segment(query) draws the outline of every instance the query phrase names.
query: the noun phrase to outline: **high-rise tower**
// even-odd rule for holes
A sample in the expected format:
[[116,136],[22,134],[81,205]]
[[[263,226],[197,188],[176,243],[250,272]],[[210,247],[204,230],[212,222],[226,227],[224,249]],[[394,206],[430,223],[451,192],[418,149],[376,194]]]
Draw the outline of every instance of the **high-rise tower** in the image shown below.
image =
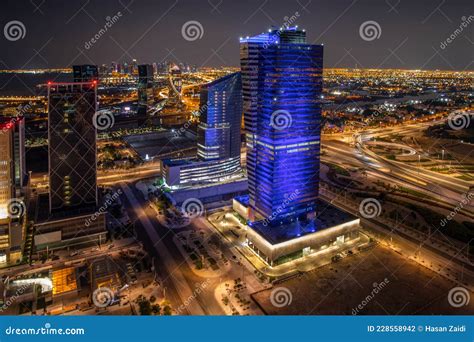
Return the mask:
[[24,189],[26,181],[24,139],[24,118],[20,116],[10,118],[0,117],[0,266],[7,262],[13,263],[17,262],[21,259],[25,233],[26,219],[26,205],[24,199]]
[[56,83],[48,85],[48,98],[49,122],[48,126],[49,148],[49,182],[50,192],[49,201],[50,213],[57,211],[67,211],[72,209],[97,206],[98,202],[96,175],[96,128],[93,122],[97,107],[97,81],[80,83]]
[[236,158],[240,161],[240,130],[242,114],[242,85],[240,73],[233,73],[203,86],[200,96],[200,123],[198,127],[198,157],[203,160],[213,160],[231,158]]
[[252,37],[241,39],[240,50],[244,107],[244,118],[247,147],[247,165],[249,185],[249,218],[251,222],[271,218],[271,225],[309,218],[315,213],[319,184],[321,106],[323,59],[323,45],[307,44],[305,32],[296,28],[285,28],[280,30],[274,30]]

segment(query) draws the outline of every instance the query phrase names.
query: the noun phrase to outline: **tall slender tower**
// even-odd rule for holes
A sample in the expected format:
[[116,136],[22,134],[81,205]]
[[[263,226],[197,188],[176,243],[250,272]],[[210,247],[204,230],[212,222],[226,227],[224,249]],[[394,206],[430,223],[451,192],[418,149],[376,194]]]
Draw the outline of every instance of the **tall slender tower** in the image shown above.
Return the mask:
[[14,263],[21,259],[24,242],[26,217],[26,205],[23,199],[23,190],[26,183],[24,145],[24,118],[19,116],[10,118],[0,118],[0,266],[7,262]]
[[60,83],[48,84],[48,109],[49,115],[48,119],[49,157],[49,182],[50,192],[49,203],[50,213],[97,206],[98,202],[96,175],[96,128],[93,121],[97,108],[97,81],[90,82]]
[[154,84],[153,86],[154,76],[153,69],[152,65],[146,64],[142,65],[138,65],[138,82],[137,86],[138,94],[138,116],[141,118],[146,118],[147,123],[150,127],[152,123],[150,115],[150,108],[153,104],[154,90]]
[[247,165],[249,185],[249,218],[251,223],[272,217],[271,225],[303,219],[311,218],[315,213],[319,187],[320,143],[321,104],[323,60],[323,46],[306,43],[306,33],[296,28],[285,28],[280,30],[274,30],[252,37],[241,39],[240,51],[244,107],[244,118],[247,147]]
[[242,85],[240,73],[234,73],[223,77],[203,86],[200,95],[200,123],[198,127],[198,157],[203,160],[214,160],[232,158],[236,159],[240,162],[240,130],[242,114]]

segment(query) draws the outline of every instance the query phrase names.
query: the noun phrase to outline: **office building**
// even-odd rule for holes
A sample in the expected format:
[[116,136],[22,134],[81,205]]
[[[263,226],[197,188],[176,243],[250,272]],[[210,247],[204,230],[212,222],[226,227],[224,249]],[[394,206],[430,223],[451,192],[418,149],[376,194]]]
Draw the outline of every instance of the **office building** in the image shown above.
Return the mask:
[[299,219],[307,219],[315,212],[316,200],[318,196],[319,176],[321,104],[323,60],[323,46],[306,43],[306,33],[296,28],[284,28],[241,40],[240,48],[244,109],[244,120],[247,148],[247,164],[249,188],[249,218],[253,223],[272,216],[271,224],[278,224]]
[[337,252],[357,245],[360,240],[359,219],[319,199],[321,96],[322,92],[323,46],[306,43],[305,31],[288,27],[270,31],[253,37],[241,38],[240,50],[243,94],[244,121],[247,147],[247,167],[249,195],[235,198],[233,204],[234,212],[247,221],[249,228],[245,233],[245,245],[270,266],[277,266],[292,260],[311,255]]
[[24,117],[2,117],[0,120],[0,266],[7,263],[14,264],[21,260],[26,230],[26,219],[25,188],[27,181],[25,166],[24,133]]
[[48,105],[49,117],[48,134],[49,142],[48,146],[49,164],[50,213],[78,208],[93,207],[97,206],[98,200],[96,177],[96,129],[93,123],[94,115],[97,109],[97,84],[93,82],[87,83],[74,83],[70,84],[64,83],[48,84],[48,95],[49,101]]
[[214,81],[202,87],[200,95],[200,122],[198,126],[198,157],[202,160],[207,161],[227,159],[236,159],[240,160],[241,142],[240,136],[242,113],[242,83],[240,73],[234,73]]
[[200,108],[198,114],[200,118],[200,123],[198,127],[198,150],[196,158],[166,159],[161,161],[162,174],[165,184],[173,193],[179,204],[183,191],[196,191],[200,188],[200,193],[196,195],[202,198],[210,196],[209,200],[220,200],[230,193],[239,194],[247,190],[247,181],[243,173],[240,162],[241,139],[240,130],[242,115],[241,76],[239,72],[220,78],[202,87],[200,95]]
[[154,78],[153,67],[148,64],[143,65],[138,65],[138,82],[137,86],[138,96],[138,116],[146,119],[148,123],[151,123],[150,112],[154,102]]
[[74,82],[87,82],[98,81],[99,79],[98,67],[95,65],[74,65],[73,68],[73,78]]
[[106,239],[105,220],[104,215],[95,216],[99,202],[97,186],[96,154],[96,138],[97,132],[93,121],[97,108],[97,80],[89,82],[61,83],[48,83],[48,134],[49,142],[48,146],[49,162],[49,194],[41,194],[37,196],[34,244],[37,251],[58,249],[59,248],[98,243]]

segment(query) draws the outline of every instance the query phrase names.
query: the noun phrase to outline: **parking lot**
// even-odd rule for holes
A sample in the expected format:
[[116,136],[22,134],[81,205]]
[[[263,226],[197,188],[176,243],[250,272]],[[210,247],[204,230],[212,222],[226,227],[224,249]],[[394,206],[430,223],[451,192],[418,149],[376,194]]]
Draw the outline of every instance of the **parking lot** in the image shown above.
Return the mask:
[[[474,305],[472,299],[467,305],[456,308],[448,303],[448,292],[457,285],[426,268],[412,261],[385,247],[378,245],[372,249],[355,255],[350,255],[330,264],[310,272],[275,285],[273,288],[256,293],[253,297],[267,314],[274,315],[389,315],[428,315],[435,314],[460,315],[473,313]],[[274,305],[277,288],[283,288],[286,292],[287,297],[283,304]]]

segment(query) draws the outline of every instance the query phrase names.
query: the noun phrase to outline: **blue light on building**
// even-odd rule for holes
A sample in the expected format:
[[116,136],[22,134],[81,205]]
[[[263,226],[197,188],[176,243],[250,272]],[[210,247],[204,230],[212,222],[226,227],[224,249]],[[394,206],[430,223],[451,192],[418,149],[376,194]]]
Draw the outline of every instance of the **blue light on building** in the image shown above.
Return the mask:
[[199,111],[200,121],[197,132],[198,137],[197,150],[197,158],[175,159],[162,159],[162,174],[167,185],[174,189],[185,187],[201,186],[244,179],[240,161],[241,139],[240,133],[242,117],[242,86],[240,73],[232,73],[203,86],[200,95],[200,107]]
[[294,28],[283,28],[240,40],[241,71],[242,75],[244,119],[247,145],[247,166],[249,186],[249,220],[255,222],[267,219],[269,225],[277,225],[281,223],[310,218],[315,216],[319,187],[321,102],[323,61],[323,45],[306,44],[306,32]]
[[205,85],[201,91],[200,98],[200,123],[198,127],[198,157],[203,160],[220,160],[229,158],[240,159],[240,151],[241,147],[240,130],[242,115],[242,85],[240,73],[233,73]]

